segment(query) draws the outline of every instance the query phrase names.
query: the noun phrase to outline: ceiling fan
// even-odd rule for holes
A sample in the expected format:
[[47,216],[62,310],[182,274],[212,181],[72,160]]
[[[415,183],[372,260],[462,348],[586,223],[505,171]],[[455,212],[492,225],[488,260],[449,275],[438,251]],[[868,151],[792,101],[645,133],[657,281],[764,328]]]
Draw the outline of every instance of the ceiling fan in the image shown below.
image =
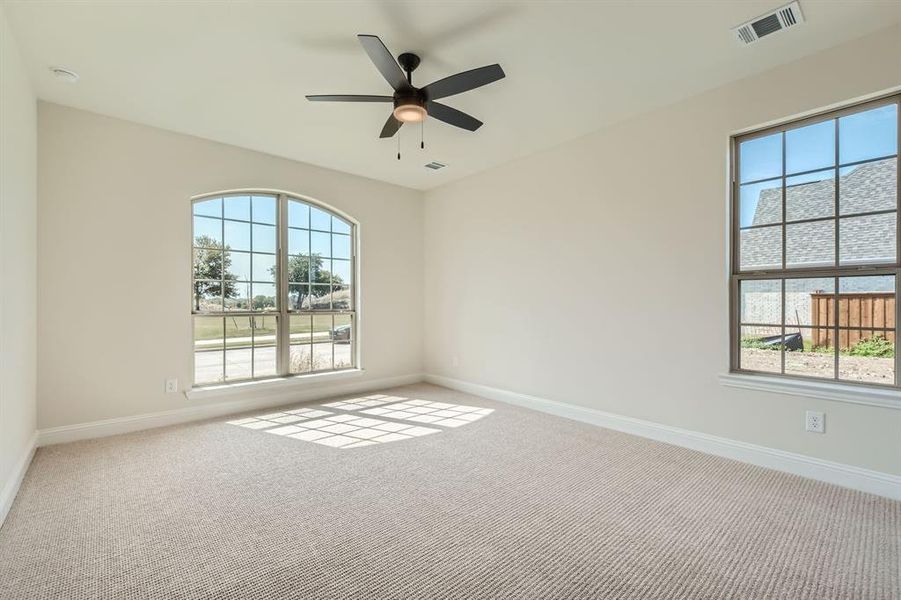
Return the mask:
[[436,100],[471,90],[504,78],[505,74],[499,64],[495,64],[459,73],[439,80],[420,88],[413,87],[412,73],[420,63],[420,56],[407,52],[400,54],[396,61],[378,36],[361,34],[357,36],[364,49],[381,74],[394,89],[393,96],[373,95],[306,95],[309,101],[360,102],[393,102],[394,109],[381,130],[380,138],[392,138],[404,123],[420,122],[430,116],[451,125],[471,131],[477,130],[483,123],[470,115],[441,103]]

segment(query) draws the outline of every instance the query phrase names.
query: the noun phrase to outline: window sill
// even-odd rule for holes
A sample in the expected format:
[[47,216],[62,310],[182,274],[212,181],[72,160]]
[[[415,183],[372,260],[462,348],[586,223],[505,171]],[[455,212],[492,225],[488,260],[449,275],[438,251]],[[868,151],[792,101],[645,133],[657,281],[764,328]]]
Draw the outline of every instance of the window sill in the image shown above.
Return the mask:
[[901,409],[901,391],[894,389],[886,389],[830,382],[811,381],[745,373],[725,373],[719,375],[720,384],[727,387],[746,389],[844,402],[889,408]]
[[218,399],[243,396],[250,394],[270,396],[279,395],[331,382],[343,380],[360,376],[365,372],[361,369],[348,369],[346,370],[284,377],[253,381],[247,381],[218,385],[198,387],[185,391],[185,397],[189,400],[199,400]]

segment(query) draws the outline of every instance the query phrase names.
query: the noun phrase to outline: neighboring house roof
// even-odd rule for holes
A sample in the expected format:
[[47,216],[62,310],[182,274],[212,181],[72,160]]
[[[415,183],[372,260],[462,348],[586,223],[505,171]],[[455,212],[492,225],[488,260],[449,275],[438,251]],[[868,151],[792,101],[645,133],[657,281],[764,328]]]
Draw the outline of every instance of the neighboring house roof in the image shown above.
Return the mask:
[[[839,178],[840,211],[842,215],[891,209],[895,209],[897,204],[897,159],[893,158],[864,164],[853,168]],[[895,214],[891,213],[842,220],[839,240],[842,262],[861,262],[877,258],[894,257],[895,241]],[[834,221],[825,221],[787,225],[787,261],[790,266],[812,266],[832,263],[834,255]],[[834,179],[830,179],[786,186],[786,219],[791,221],[830,216],[834,213]],[[781,265],[781,226],[742,231],[742,264],[746,267],[772,267]],[[763,189],[760,193],[752,224],[780,223],[782,214],[781,187]]]

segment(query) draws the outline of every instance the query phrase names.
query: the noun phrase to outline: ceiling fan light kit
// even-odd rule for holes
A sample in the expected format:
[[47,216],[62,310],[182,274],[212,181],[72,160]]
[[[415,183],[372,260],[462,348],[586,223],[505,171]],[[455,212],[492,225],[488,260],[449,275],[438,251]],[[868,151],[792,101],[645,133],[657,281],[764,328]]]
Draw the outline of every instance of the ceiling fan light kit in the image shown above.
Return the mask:
[[314,101],[360,102],[391,102],[395,106],[384,125],[380,135],[381,139],[393,137],[404,123],[421,123],[429,116],[454,126],[471,131],[477,130],[483,122],[463,112],[441,103],[436,100],[478,88],[503,78],[505,74],[499,64],[495,64],[452,75],[417,89],[412,83],[412,73],[421,62],[420,57],[412,53],[402,53],[396,60],[377,36],[360,34],[358,39],[375,66],[394,90],[393,96],[363,95],[307,95],[307,100]]

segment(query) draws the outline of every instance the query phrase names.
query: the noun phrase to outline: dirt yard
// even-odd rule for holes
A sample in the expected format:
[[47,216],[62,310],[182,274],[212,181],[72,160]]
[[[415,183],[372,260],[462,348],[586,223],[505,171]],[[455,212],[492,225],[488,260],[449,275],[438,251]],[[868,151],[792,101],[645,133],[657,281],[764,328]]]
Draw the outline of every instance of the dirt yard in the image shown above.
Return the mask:
[[[839,359],[840,378],[846,380],[890,384],[894,383],[894,358],[879,358],[841,355]],[[834,357],[830,354],[807,352],[786,352],[786,374],[828,378],[832,379],[834,371]],[[763,349],[741,348],[741,368],[761,371],[778,372],[780,367],[779,352]]]

